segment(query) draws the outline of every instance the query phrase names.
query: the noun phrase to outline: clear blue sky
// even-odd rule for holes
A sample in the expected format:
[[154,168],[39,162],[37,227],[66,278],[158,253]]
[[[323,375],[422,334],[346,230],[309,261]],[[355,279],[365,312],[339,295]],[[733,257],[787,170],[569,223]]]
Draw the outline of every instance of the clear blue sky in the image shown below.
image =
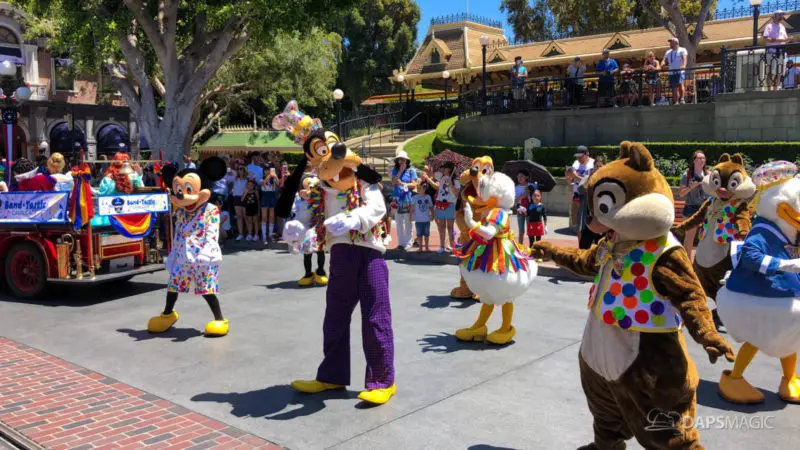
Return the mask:
[[[417,0],[421,10],[421,19],[418,26],[418,41],[421,42],[424,38],[430,24],[431,19],[435,17],[457,13],[461,13],[466,12],[468,3],[470,13],[498,20],[502,22],[507,36],[510,40],[513,36],[513,34],[505,19],[505,15],[499,11],[500,0]],[[735,4],[742,5],[747,3],[740,0],[719,0],[718,5],[719,8],[726,8]]]

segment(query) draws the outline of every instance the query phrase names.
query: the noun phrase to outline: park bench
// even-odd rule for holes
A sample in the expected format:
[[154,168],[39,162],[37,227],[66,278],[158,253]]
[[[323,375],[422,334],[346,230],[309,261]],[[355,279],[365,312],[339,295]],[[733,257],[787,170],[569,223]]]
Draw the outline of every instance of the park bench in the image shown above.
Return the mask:
[[674,218],[673,226],[679,225],[685,218],[683,216],[683,210],[685,205],[685,201],[680,201],[674,201],[674,206],[675,220]]

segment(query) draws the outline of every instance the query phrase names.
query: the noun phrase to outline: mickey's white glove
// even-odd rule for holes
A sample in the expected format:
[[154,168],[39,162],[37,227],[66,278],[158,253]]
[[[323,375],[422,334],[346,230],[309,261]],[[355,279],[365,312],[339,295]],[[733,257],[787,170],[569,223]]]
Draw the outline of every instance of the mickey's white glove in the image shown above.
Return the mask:
[[794,273],[800,273],[800,259],[784,259],[780,260],[778,270],[780,271]]
[[344,213],[340,213],[324,221],[324,225],[326,228],[332,235],[337,236],[342,235],[352,230],[360,229],[361,222],[358,217],[351,215],[347,215]]
[[523,206],[521,206],[517,209],[517,213],[520,215],[521,215],[525,214],[527,212],[527,208]]
[[283,232],[283,238],[288,242],[292,243],[301,241],[304,237],[307,229],[300,221],[296,220],[286,221]]

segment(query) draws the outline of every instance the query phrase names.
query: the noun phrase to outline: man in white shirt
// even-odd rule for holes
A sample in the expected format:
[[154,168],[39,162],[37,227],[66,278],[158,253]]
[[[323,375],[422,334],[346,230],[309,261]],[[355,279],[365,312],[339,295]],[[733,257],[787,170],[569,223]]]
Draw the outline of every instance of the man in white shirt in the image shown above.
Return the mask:
[[767,79],[770,90],[776,90],[779,85],[779,81],[782,74],[782,62],[783,52],[781,46],[789,41],[788,35],[785,27],[783,23],[784,17],[784,11],[778,10],[773,13],[771,21],[766,24],[764,29],[763,36],[768,47],[766,56],[767,60]]
[[669,86],[672,91],[672,100],[673,104],[685,104],[685,88],[684,84],[688,53],[686,49],[679,46],[679,42],[677,38],[673,37],[668,40],[671,49],[666,52],[662,66],[665,65],[669,68]]
[[579,188],[581,183],[591,172],[594,167],[595,160],[590,157],[589,151],[586,146],[578,146],[575,154],[576,160],[572,165],[566,169],[566,182],[573,184],[573,199],[570,206],[570,226],[577,225],[577,216],[580,203],[580,195]]

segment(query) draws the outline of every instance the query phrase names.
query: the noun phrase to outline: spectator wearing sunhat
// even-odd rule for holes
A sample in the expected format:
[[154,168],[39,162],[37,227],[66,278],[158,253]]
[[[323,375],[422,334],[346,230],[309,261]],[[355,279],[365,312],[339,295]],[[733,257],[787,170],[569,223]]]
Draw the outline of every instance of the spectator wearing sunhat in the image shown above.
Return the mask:
[[411,198],[415,190],[418,178],[415,169],[411,167],[411,161],[407,153],[401,150],[394,159],[394,167],[391,172],[392,182],[394,187],[393,192],[392,207],[396,209],[395,221],[398,239],[398,249],[407,250],[411,248],[412,226],[410,213]]
[[598,93],[597,106],[599,107],[602,101],[610,99],[613,106],[617,108],[616,99],[614,76],[619,70],[619,65],[614,59],[610,58],[610,52],[608,49],[604,49],[602,53],[602,59],[596,63],[596,71],[599,75],[598,86]]

